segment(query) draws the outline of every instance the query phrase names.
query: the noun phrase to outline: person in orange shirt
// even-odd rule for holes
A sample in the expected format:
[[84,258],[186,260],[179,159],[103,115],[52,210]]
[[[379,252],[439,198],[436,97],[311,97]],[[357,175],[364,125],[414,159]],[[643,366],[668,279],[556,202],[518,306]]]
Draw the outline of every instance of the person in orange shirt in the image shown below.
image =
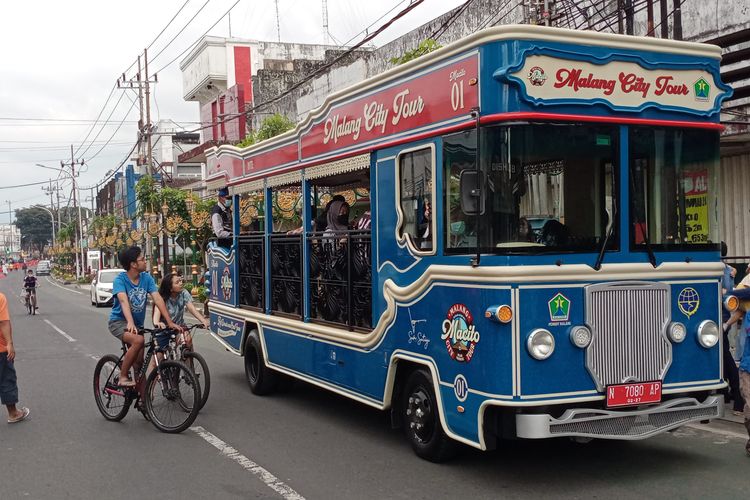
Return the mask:
[[25,419],[29,416],[30,410],[24,407],[17,408],[18,398],[18,391],[16,374],[14,366],[15,351],[12,339],[12,328],[7,306],[7,300],[4,294],[0,293],[0,403],[6,406],[8,413],[8,423],[16,423]]

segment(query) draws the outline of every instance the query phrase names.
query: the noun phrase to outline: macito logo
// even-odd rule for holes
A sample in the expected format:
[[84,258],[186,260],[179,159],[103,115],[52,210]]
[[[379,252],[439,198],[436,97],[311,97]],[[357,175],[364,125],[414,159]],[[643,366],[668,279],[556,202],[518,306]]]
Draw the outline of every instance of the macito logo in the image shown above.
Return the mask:
[[446,318],[442,324],[442,332],[441,339],[445,341],[446,348],[451,358],[460,362],[469,362],[472,358],[474,354],[476,346],[480,339],[480,335],[473,323],[473,318],[471,313],[465,305],[461,304],[454,304],[449,310]]

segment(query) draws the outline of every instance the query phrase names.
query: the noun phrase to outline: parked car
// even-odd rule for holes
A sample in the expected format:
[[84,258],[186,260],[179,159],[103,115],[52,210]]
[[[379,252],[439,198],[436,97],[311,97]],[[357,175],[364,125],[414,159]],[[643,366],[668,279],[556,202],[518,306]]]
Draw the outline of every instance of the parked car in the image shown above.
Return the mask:
[[98,270],[91,284],[90,294],[91,304],[97,307],[104,305],[111,306],[113,303],[113,297],[112,292],[113,282],[116,276],[123,272],[121,269],[104,269],[102,270]]
[[36,273],[38,276],[45,275],[50,275],[51,266],[50,261],[46,260],[42,260],[38,262],[36,269]]

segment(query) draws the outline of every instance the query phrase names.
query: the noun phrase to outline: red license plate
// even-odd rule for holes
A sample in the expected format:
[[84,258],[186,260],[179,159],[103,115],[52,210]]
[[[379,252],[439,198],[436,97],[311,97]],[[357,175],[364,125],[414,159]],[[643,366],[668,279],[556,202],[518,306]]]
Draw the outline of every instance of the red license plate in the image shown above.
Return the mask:
[[662,393],[662,384],[659,380],[654,382],[633,383],[607,386],[606,391],[607,399],[606,401],[607,407],[616,407],[629,406],[660,402]]

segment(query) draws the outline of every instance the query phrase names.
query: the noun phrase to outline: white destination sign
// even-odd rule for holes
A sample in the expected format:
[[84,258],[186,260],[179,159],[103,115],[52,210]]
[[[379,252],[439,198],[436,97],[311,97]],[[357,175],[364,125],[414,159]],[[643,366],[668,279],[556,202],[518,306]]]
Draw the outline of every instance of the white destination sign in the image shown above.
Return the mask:
[[642,109],[643,104],[654,103],[661,107],[679,107],[701,112],[708,112],[718,107],[717,98],[725,93],[718,85],[711,73],[702,70],[646,69],[635,63],[627,62],[612,62],[602,65],[538,55],[533,55],[526,58],[524,65],[510,76],[521,81],[530,99],[562,104],[566,101],[577,100],[604,100],[614,108]]

